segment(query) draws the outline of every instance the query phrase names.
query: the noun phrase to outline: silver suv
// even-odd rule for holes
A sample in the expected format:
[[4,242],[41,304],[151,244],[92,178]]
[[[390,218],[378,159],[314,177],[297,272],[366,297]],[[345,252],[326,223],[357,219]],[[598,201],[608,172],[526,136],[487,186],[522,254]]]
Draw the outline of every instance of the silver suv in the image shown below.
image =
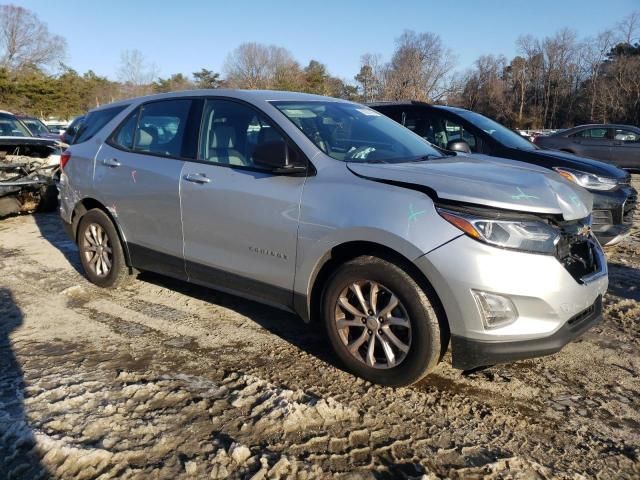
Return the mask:
[[298,313],[305,321],[323,321],[334,352],[350,371],[371,381],[394,386],[416,382],[435,367],[451,343],[453,367],[464,369],[553,353],[601,319],[601,298],[607,287],[607,266],[600,246],[590,233],[591,195],[552,172],[530,165],[489,157],[482,159],[442,152],[401,125],[363,105],[319,96],[273,91],[202,90],[145,97],[104,106],[89,113],[73,144],[61,159],[61,215],[77,245],[88,280],[102,287],[118,287],[136,270],[148,270],[233,293]]

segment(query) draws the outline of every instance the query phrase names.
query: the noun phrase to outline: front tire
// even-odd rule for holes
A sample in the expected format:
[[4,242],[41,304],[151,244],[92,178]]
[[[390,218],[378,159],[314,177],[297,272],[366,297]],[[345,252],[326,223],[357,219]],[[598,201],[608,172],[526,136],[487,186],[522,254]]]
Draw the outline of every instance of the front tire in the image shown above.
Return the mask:
[[91,209],[80,220],[77,233],[77,240],[81,262],[87,278],[93,283],[103,288],[117,288],[124,285],[130,278],[129,269],[126,262],[119,236],[113,223],[107,214],[99,209]]
[[322,310],[326,330],[334,351],[349,371],[372,382],[389,386],[402,386],[417,382],[435,368],[441,356],[441,335],[439,322],[430,297],[435,299],[435,294],[428,288],[422,288],[407,271],[395,264],[377,257],[363,256],[347,262],[337,268],[328,281],[323,295]]

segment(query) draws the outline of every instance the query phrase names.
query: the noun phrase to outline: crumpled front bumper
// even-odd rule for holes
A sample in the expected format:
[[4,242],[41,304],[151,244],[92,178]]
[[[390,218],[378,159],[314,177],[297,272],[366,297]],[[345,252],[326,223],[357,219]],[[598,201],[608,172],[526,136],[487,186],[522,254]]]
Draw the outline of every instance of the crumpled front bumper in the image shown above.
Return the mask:
[[[528,253],[492,247],[464,235],[415,260],[416,264],[430,281],[443,305],[451,331],[453,366],[464,369],[544,355],[557,351],[598,321],[601,316],[600,300],[606,291],[608,284],[606,260],[600,246],[594,243],[598,266],[596,271],[577,281],[554,256]],[[488,292],[508,297],[516,307],[519,316],[512,324],[487,329],[472,294],[472,290]]]

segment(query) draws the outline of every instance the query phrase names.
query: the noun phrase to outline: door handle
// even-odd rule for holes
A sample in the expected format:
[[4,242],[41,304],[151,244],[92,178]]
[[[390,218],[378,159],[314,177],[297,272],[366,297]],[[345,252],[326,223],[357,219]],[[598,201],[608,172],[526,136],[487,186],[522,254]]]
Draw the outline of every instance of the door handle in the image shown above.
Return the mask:
[[184,176],[184,180],[194,183],[201,184],[205,184],[210,182],[210,180],[205,174],[201,173],[191,173]]
[[109,159],[103,159],[102,163],[107,166],[112,167],[117,167],[121,165],[119,161],[117,159],[113,158]]

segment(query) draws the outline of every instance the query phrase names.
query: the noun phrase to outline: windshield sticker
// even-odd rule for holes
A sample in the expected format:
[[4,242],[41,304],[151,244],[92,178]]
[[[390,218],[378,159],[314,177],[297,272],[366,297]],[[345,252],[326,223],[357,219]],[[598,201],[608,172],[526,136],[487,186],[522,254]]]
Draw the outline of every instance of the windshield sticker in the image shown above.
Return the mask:
[[409,214],[408,219],[409,221],[413,220],[414,222],[417,221],[417,217],[420,215],[424,214],[427,212],[425,210],[415,211],[414,211],[412,203],[409,208]]
[[369,116],[381,116],[381,114],[373,110],[369,109],[357,108],[356,110],[364,115]]
[[513,195],[510,197],[514,200],[537,199],[539,199],[539,197],[531,195],[529,195],[522,191],[521,187],[517,187],[517,189],[519,193],[518,195]]

